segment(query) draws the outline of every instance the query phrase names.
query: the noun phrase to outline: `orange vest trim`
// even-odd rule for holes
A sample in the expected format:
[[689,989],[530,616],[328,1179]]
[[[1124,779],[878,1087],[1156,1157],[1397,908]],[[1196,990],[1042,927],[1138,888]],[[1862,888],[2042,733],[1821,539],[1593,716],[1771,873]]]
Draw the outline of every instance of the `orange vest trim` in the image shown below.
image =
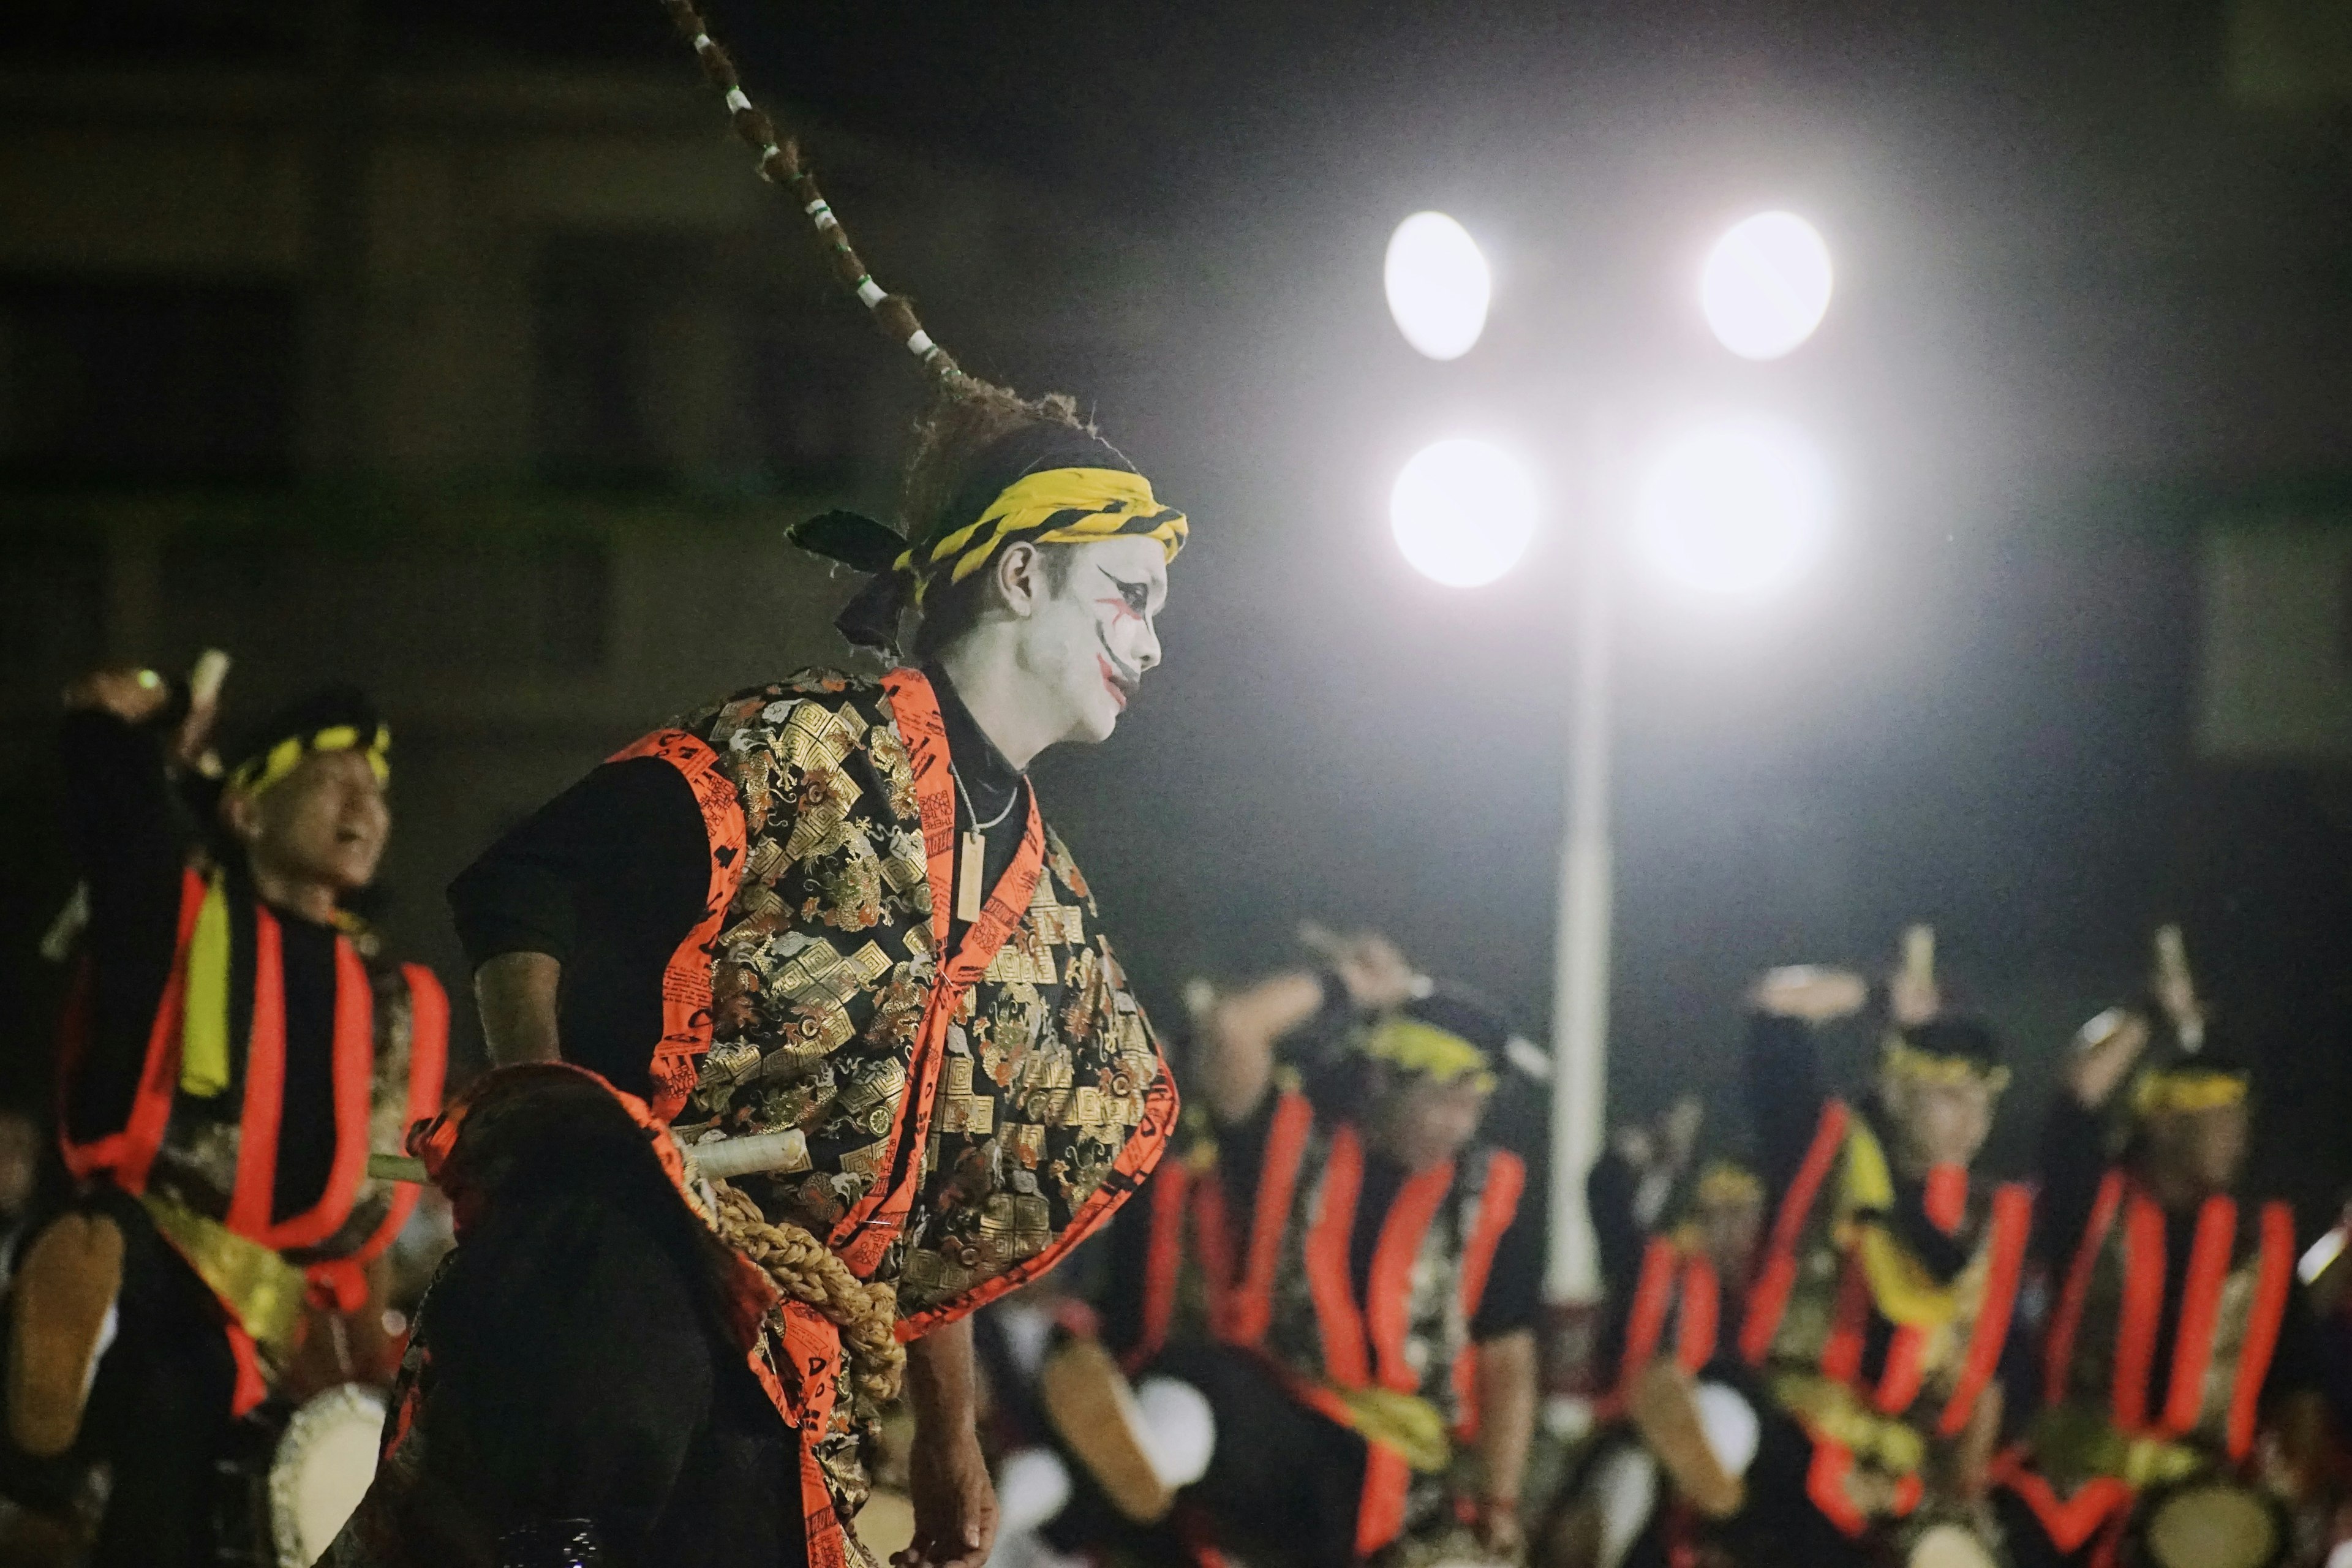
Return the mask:
[[1123,1368],[1131,1373],[1156,1357],[1165,1345],[1174,1317],[1182,1258],[1185,1213],[1191,1194],[1192,1173],[1181,1160],[1158,1170],[1149,1186],[1149,1215],[1138,1341],[1121,1358]]
[[710,1048],[715,1020],[711,988],[714,949],[725,918],[739,890],[747,848],[747,830],[740,795],[713,747],[684,731],[670,729],[651,733],[607,759],[613,763],[654,756],[674,767],[689,784],[704,824],[710,862],[705,910],[665,966],[661,989],[663,1033],[649,1067],[651,1110],[665,1123],[676,1117],[695,1088],[701,1060]]
[[2273,1200],[2261,1206],[2262,1252],[2251,1316],[2241,1348],[2227,1427],[2228,1451],[2233,1460],[2242,1460],[2253,1447],[2260,1396],[2275,1350],[2294,1276],[2296,1252],[2293,1214],[2288,1205]]
[[1349,1249],[1362,1173],[1362,1151],[1355,1128],[1343,1124],[1333,1134],[1325,1163],[1318,1211],[1309,1226],[1305,1244],[1305,1267],[1320,1334],[1326,1373],[1333,1383],[1347,1388],[1365,1388],[1371,1381],[1370,1361],[1349,1278]]
[[2069,1266],[2051,1329],[2044,1358],[2044,1402],[2054,1405],[2065,1398],[2068,1372],[2096,1261],[2111,1230],[2121,1202],[2125,1182],[2121,1171],[2110,1170],[2102,1177],[2084,1233]]
[[1421,1379],[1404,1352],[1409,1325],[1412,1271],[1428,1231],[1454,1181],[1454,1166],[1450,1161],[1413,1173],[1405,1180],[1382,1223],[1368,1277],[1364,1318],[1376,1357],[1379,1382],[1389,1390],[1410,1393],[1418,1389]]
[[1740,1339],[1741,1354],[1750,1364],[1761,1364],[1777,1335],[1797,1274],[1796,1247],[1832,1164],[1844,1145],[1850,1113],[1842,1100],[1832,1100],[1824,1103],[1814,1138],[1781,1203],[1744,1321]]
[[[1015,856],[959,946],[950,949],[955,849],[953,788],[949,748],[935,694],[920,671],[900,668],[883,677],[897,726],[908,754],[925,842],[936,969],[912,1052],[901,1109],[877,1160],[887,1176],[853,1205],[828,1237],[829,1245],[862,1279],[870,1276],[910,1215],[920,1182],[939,1079],[943,1070],[947,1037],[958,1003],[1022,920],[1043,868],[1043,827],[1033,789],[1028,793],[1024,836]],[[943,1322],[947,1316],[935,1310],[928,1319]]]
[[2104,1476],[2093,1477],[2066,1499],[2061,1499],[2048,1479],[2031,1467],[2022,1446],[2013,1446],[1996,1458],[1989,1479],[2008,1489],[2028,1506],[2060,1554],[2070,1557],[2083,1548],[2107,1521],[2128,1511],[2135,1494],[2121,1478]]
[[1391,1543],[1403,1532],[1412,1475],[1410,1463],[1402,1453],[1385,1445],[1374,1442],[1366,1444],[1366,1472],[1359,1505],[1356,1552],[1359,1560],[1370,1557]]
[[135,1195],[144,1193],[147,1175],[166,1135],[177,1084],[187,953],[205,890],[205,880],[192,868],[184,868],[173,956],[150,1034],[141,1075],[124,1127],[82,1143],[70,1139],[68,1099],[75,1068],[86,1046],[89,994],[94,982],[89,963],[82,963],[67,1012],[58,1079],[58,1120],[60,1150],[68,1171],[79,1181],[105,1172],[124,1191]]
[[[400,965],[410,1000],[410,1058],[405,1126],[412,1129],[429,1121],[439,1110],[446,1084],[449,1006],[446,992],[430,968],[412,963]],[[312,1266],[309,1271],[314,1287],[330,1297],[340,1311],[355,1311],[365,1302],[365,1268],[391,1247],[413,1214],[423,1191],[417,1183],[394,1183],[384,1218],[349,1257]]]
[[2165,1277],[2165,1227],[2162,1211],[2142,1194],[2133,1194],[2125,1211],[2123,1300],[2115,1363],[2112,1405],[2116,1425],[2127,1433],[2140,1432],[2146,1426],[2147,1385],[2153,1369],[2154,1351],[2163,1303]]
[[[984,973],[991,960],[1023,921],[1044,866],[1044,826],[1034,789],[1030,789],[1025,830],[1018,850],[960,944],[949,952],[955,847],[953,785],[945,731],[935,693],[920,670],[899,668],[882,677],[897,726],[908,752],[925,841],[935,950],[942,955],[918,1033],[902,1114],[880,1159],[883,1169],[899,1172],[894,1184],[878,1184],[839,1222],[828,1242],[859,1278],[869,1277],[910,1213],[923,1176],[925,1151],[950,1026],[961,998]],[[1145,1093],[1141,1116],[1108,1175],[1049,1246],[938,1308],[899,1321],[897,1337],[907,1342],[966,1314],[1045,1274],[1115,1211],[1154,1169],[1176,1127],[1181,1103],[1164,1065]]]
[[1946,1437],[1958,1436],[1968,1423],[1983,1391],[1996,1373],[2008,1337],[2032,1230],[2032,1192],[2021,1184],[2004,1184],[1995,1190],[1990,1223],[1993,1230],[1987,1282],[1962,1368],[1937,1428]]
[[1249,1349],[1261,1345],[1273,1320],[1275,1282],[1296,1188],[1313,1123],[1312,1107],[1304,1093],[1290,1089],[1281,1095],[1273,1111],[1256,1193],[1244,1272],[1233,1297],[1220,1336],[1231,1343]]
[[226,1220],[229,1229],[279,1250],[317,1245],[330,1237],[349,1218],[366,1170],[374,1058],[373,994],[364,964],[347,936],[335,937],[336,982],[331,1063],[335,1145],[328,1179],[319,1200],[310,1209],[279,1221],[273,1218],[279,1135],[283,1119],[286,1032],[281,926],[268,909],[256,906],[254,1008],[247,1057],[237,1167]]
[[1646,1247],[1628,1319],[1617,1386],[1608,1399],[1612,1415],[1629,1405],[1635,1379],[1654,1357],[1672,1303],[1679,1250],[1671,1237],[1661,1236],[1653,1238]]
[[1677,1329],[1677,1363],[1686,1372],[1695,1375],[1714,1359],[1719,1331],[1720,1286],[1713,1264],[1704,1253],[1693,1253],[1685,1262],[1679,1307],[1680,1315]]
[[2205,1380],[2210,1363],[2221,1291],[2230,1268],[2236,1238],[2237,1206],[2228,1196],[2217,1194],[2208,1198],[2201,1206],[2193,1237],[2186,1284],[2176,1336],[2174,1359],[2163,1420],[2163,1431],[2173,1436],[2185,1436],[2196,1424],[2203,1401]]
[[[1503,1237],[1515,1218],[1526,1183],[1526,1163],[1515,1153],[1499,1150],[1490,1152],[1476,1216],[1465,1247],[1458,1293],[1459,1309],[1465,1324],[1474,1321],[1491,1276],[1493,1262]],[[1452,1374],[1462,1414],[1460,1430],[1465,1436],[1475,1435],[1480,1420],[1477,1382],[1479,1348],[1475,1341],[1465,1345],[1457,1356]]]
[[1213,1174],[1192,1184],[1193,1239],[1200,1259],[1211,1333],[1221,1338],[1232,1310],[1236,1270],[1223,1184]]

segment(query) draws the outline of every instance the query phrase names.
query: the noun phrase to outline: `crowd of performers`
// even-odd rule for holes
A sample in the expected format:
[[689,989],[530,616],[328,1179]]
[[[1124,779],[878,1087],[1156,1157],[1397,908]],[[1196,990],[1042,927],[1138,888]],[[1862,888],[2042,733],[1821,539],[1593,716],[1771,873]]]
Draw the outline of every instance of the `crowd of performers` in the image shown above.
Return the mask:
[[[1189,523],[1064,397],[1032,402],[964,374],[857,259],[790,141],[753,107],[688,0],[664,0],[768,179],[809,216],[844,281],[932,378],[895,528],[835,511],[791,531],[801,547],[869,576],[835,624],[879,673],[811,669],[712,701],[624,748],[484,849],[449,890],[489,1067],[446,1094],[450,999],[359,918],[391,829],[392,731],[361,693],[331,689],[217,739],[220,671],[102,670],[70,687],[59,742],[82,887],[53,944],[77,975],[60,1036],[49,1181],[31,1180],[29,1122],[0,1115],[5,1273],[0,1562],[161,1568],[226,1562],[363,1568],[848,1568],[891,1531],[898,1568],[1384,1564],[2267,1568],[2327,1555],[2347,1410],[2341,1280],[2303,1278],[2290,1211],[2240,1189],[2253,1084],[2169,938],[2146,995],[2097,1017],[2067,1051],[2032,1180],[1994,1184],[1973,1175],[2011,1071],[1990,1027],[1946,1009],[1921,939],[1883,988],[1839,969],[1775,969],[1750,994],[1747,1158],[1700,1160],[1692,1113],[1623,1136],[1589,1178],[1609,1289],[1594,1424],[1533,1497],[1544,1370],[1548,1063],[1492,1005],[1423,973],[1379,936],[1320,939],[1312,963],[1201,995],[1175,1037],[1155,1032],[1028,777],[1040,752],[1106,740],[1162,653],[1155,626]],[[1875,1033],[1875,1075],[1843,1090],[1824,1081],[1817,1031],[1853,1018]]]
[[[35,1197],[29,1122],[8,1121],[3,1561],[62,1563],[849,1564],[886,1539],[907,1568],[1489,1563],[1594,1568],[1870,1564],[2246,1568],[2322,1562],[2337,1542],[2352,1334],[2331,1249],[2303,1251],[2287,1205],[2241,1192],[2253,1083],[2167,928],[2146,988],[2063,1044],[2029,1180],[1974,1176],[2011,1072],[1990,1026],[1946,1008],[1922,929],[1884,982],[1825,966],[1769,970],[1749,990],[1743,1064],[1750,1125],[1708,1158],[1696,1100],[1618,1134],[1585,1182],[1607,1289],[1583,1429],[1558,1465],[1530,1466],[1549,1389],[1542,1356],[1549,1062],[1488,1003],[1423,974],[1387,939],[1315,932],[1299,966],[1194,994],[1165,1042],[1129,990],[1083,875],[1042,817],[1026,766],[1048,744],[1104,739],[1160,652],[1153,626],[1187,522],[1066,407],[977,389],[933,409],[914,468],[939,512],[859,599],[843,626],[868,642],[915,616],[905,657],[877,678],[814,670],[712,704],[623,750],[488,847],[449,889],[493,1068],[444,1100],[449,1004],[428,969],[393,961],[357,915],[390,833],[391,731],[359,692],[323,690],[216,747],[217,690],[123,669],[75,682],[59,734],[82,883],[46,1195]],[[321,1528],[284,1471],[298,1427],[354,1419],[376,1463]],[[1876,1070],[1847,1092],[1824,1080],[1822,1034],[1866,1029]]]

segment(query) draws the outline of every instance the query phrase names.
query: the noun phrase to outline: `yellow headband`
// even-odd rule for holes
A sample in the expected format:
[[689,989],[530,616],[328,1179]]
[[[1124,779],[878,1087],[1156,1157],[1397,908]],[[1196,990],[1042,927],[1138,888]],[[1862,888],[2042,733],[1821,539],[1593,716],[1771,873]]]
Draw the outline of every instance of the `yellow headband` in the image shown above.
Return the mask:
[[1058,468],[1029,473],[999,494],[976,521],[929,543],[913,546],[899,556],[894,569],[915,579],[915,603],[919,605],[930,579],[945,565],[950,583],[961,582],[985,565],[1002,544],[1025,538],[1042,544],[1087,544],[1125,535],[1149,536],[1161,543],[1167,560],[1172,561],[1186,541],[1190,526],[1184,514],[1157,503],[1148,481],[1139,474],[1100,468]]
[[1694,1201],[1698,1205],[1741,1203],[1761,1203],[1764,1195],[1763,1184],[1756,1174],[1733,1162],[1718,1160],[1710,1163],[1702,1172],[1696,1187]]
[[[256,797],[289,775],[310,754],[361,749],[361,733],[353,725],[334,725],[308,735],[289,736],[276,742],[268,751],[240,764],[226,782],[228,793]],[[363,752],[380,784],[389,783],[388,754],[391,740],[388,726],[378,723]]]
[[2134,1114],[2144,1116],[2158,1112],[2194,1112],[2243,1103],[2250,1089],[2244,1076],[2193,1065],[2166,1070],[2152,1070],[2141,1076],[2133,1091]]
[[2005,1089],[2010,1080],[2010,1069],[2004,1066],[1984,1067],[1970,1058],[1927,1052],[1913,1047],[1897,1036],[1890,1035],[1884,1045],[1882,1068],[1896,1076],[1932,1087],[1958,1087],[1980,1083],[1994,1094]]
[[1366,1055],[1404,1069],[1446,1082],[1469,1075],[1481,1091],[1490,1091],[1496,1083],[1486,1054],[1465,1037],[1412,1017],[1391,1014],[1374,1026],[1363,1045]]

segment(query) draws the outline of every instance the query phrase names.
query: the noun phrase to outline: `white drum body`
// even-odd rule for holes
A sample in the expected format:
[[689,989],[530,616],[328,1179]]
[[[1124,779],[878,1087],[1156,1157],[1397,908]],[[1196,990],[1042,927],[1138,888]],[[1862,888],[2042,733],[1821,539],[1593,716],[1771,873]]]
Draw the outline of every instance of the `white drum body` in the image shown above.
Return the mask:
[[387,1408],[383,1393],[362,1384],[345,1384],[320,1393],[294,1411],[276,1446],[268,1478],[268,1502],[272,1542],[279,1568],[311,1568],[356,1510],[374,1476]]
[[1906,1568],[1999,1568],[1998,1561],[1972,1531],[1954,1523],[1939,1523],[1928,1526],[1914,1541],[1906,1557]]

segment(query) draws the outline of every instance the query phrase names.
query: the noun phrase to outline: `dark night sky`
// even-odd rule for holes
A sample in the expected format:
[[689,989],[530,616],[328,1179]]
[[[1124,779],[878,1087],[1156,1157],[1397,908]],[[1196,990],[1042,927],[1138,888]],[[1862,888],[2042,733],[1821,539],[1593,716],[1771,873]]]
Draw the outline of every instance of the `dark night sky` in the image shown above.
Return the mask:
[[[1804,422],[1838,468],[1843,506],[1830,565],[1784,603],[1728,617],[1633,584],[1624,612],[1616,1093],[1641,1109],[1685,1080],[1726,1089],[1730,1014],[1744,973],[1769,961],[1872,959],[1912,917],[1938,921],[1956,982],[2043,1058],[2066,1027],[2128,983],[2149,923],[2182,910],[2242,918],[2247,950],[2343,910],[2341,866],[2197,843],[2212,827],[2341,849],[2290,787],[2226,820],[2186,752],[2195,602],[2189,531],[2212,510],[2294,488],[2343,496],[2352,388],[2352,121],[2344,110],[2257,114],[2228,97],[2225,15],[2215,5],[2026,3],[1916,5],[1672,5],[807,4],[728,0],[709,11],[756,91],[862,132],[959,152],[1082,195],[1100,216],[1169,247],[1180,351],[1160,363],[975,365],[1034,390],[1072,384],[1197,522],[1167,623],[1171,658],[1114,745],[1041,768],[1045,786],[1161,1005],[1186,970],[1246,971],[1302,916],[1378,924],[1537,1016],[1544,1005],[1559,795],[1562,564],[1556,548],[1496,587],[1461,595],[1418,582],[1386,540],[1383,494],[1398,462],[1433,436],[1492,427],[1564,468],[1595,412],[1630,436],[1686,404],[1766,405]],[[1706,342],[1689,299],[1698,255],[1727,221],[1772,205],[1806,212],[1839,258],[1839,294],[1821,338],[1783,365],[1732,365]],[[529,5],[404,0],[380,8],[384,47],[418,60],[542,54],[675,62],[684,93],[695,78],[652,0]],[[1379,250],[1397,217],[1431,205],[1459,215],[1496,257],[1498,298],[1486,342],[1454,365],[1421,362],[1395,338],[1379,297]],[[77,9],[44,23],[128,53],[289,47],[271,6]],[[919,292],[920,258],[871,258],[880,270]]]

